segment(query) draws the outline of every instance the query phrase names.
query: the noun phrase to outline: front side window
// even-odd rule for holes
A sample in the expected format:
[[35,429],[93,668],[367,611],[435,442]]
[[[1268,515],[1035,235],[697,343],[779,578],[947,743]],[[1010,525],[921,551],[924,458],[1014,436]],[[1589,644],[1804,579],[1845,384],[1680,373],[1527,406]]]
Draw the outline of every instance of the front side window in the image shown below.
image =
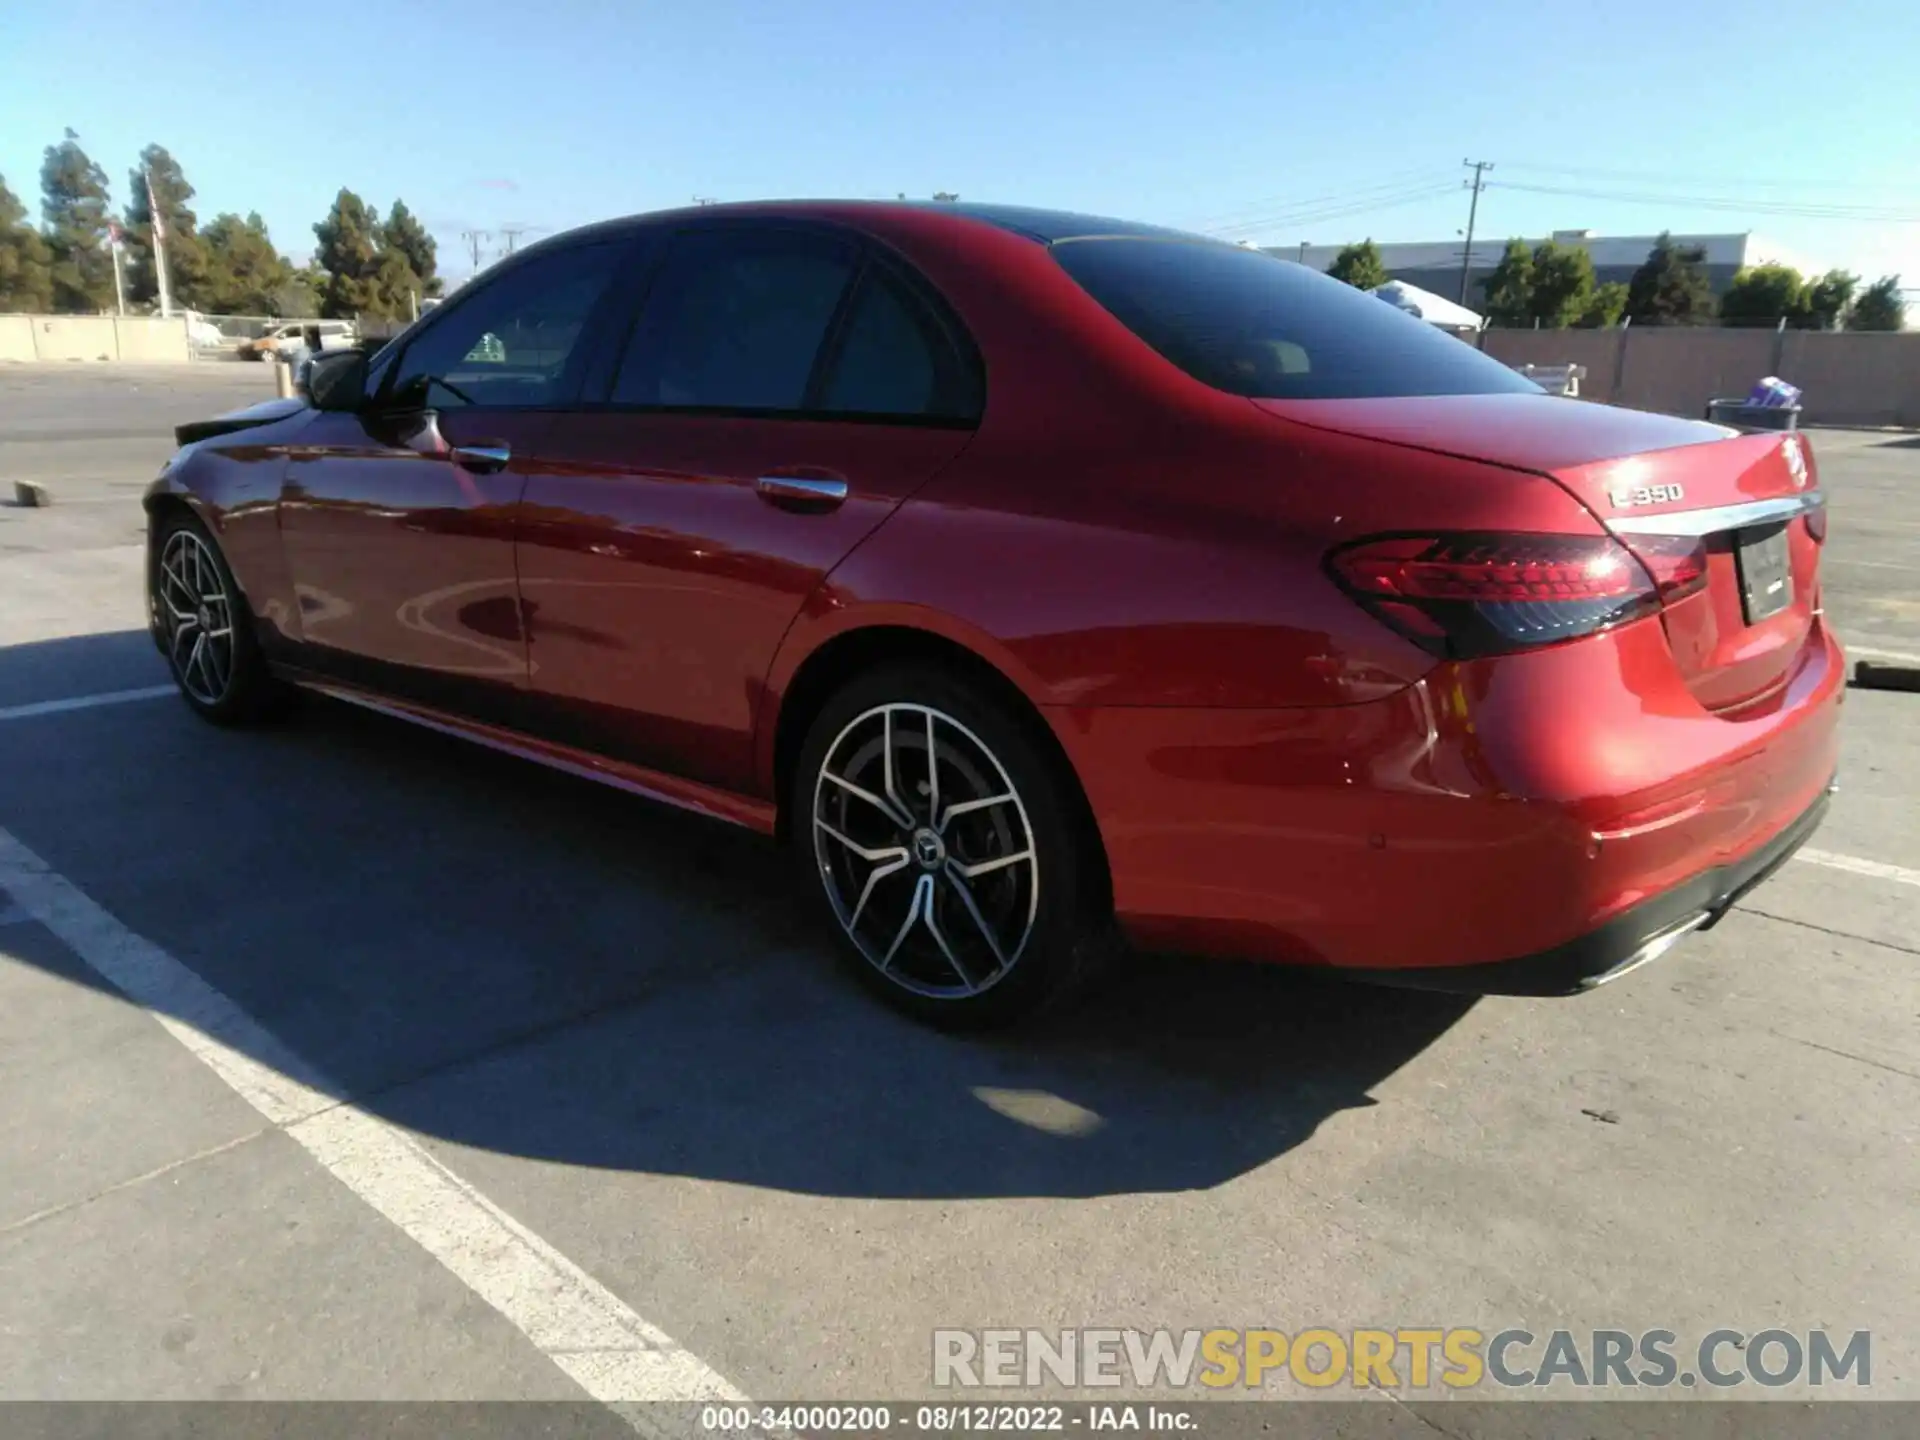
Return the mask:
[[412,396],[437,408],[468,406],[531,408],[568,403],[576,390],[583,335],[598,303],[608,289],[625,249],[618,242],[570,247],[527,259],[454,304],[405,350],[389,383],[390,394]]
[[1250,249],[1200,241],[1093,237],[1056,243],[1051,252],[1063,269],[1102,306],[1169,361],[1202,382],[1236,395],[1277,399],[1325,399],[1539,392],[1539,387],[1481,352],[1373,296],[1298,265]]
[[854,270],[854,253],[833,240],[799,232],[701,232],[680,237],[654,280],[620,366],[612,398],[615,404],[697,409],[796,411],[803,407],[820,348]]

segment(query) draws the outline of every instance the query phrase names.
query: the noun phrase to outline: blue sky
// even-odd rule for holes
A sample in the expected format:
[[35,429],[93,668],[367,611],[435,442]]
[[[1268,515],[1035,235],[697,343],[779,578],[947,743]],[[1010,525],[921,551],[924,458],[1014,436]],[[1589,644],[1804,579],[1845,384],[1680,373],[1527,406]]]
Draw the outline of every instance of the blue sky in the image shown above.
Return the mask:
[[99,0],[70,4],[0,3],[0,175],[37,211],[40,152],[72,125],[125,201],[127,171],[146,142],[166,144],[198,190],[198,214],[259,209],[283,251],[304,258],[317,221],[343,184],[383,207],[401,196],[439,235],[445,273],[464,273],[457,232],[516,224],[546,229],[708,197],[931,195],[1053,205],[1203,228],[1268,243],[1451,239],[1466,220],[1461,157],[1496,161],[1481,207],[1480,234],[1756,230],[1797,255],[1920,286],[1920,29],[1909,0],[1845,0],[1833,6],[1508,3],[1289,5],[1270,0],[972,0],[935,6],[884,0],[817,0],[813,4],[543,0],[291,5]]

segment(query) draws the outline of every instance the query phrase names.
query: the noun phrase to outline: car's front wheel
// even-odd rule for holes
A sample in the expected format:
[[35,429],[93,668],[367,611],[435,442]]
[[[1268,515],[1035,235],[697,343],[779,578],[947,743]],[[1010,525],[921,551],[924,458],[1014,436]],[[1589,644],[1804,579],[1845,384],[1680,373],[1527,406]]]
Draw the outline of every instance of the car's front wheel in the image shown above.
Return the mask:
[[820,899],[855,974],[892,1004],[938,1025],[979,1026],[1023,1018],[1078,991],[1106,946],[1106,926],[1095,908],[1100,886],[1073,782],[999,699],[941,669],[916,666],[890,669],[855,680],[835,696],[815,719],[796,768],[791,805],[792,839],[808,885]]
[[269,673],[252,628],[251,615],[228,566],[208,531],[194,516],[180,512],[166,519],[159,534],[151,581],[153,605],[161,646],[182,696],[198,714],[216,723],[237,724],[265,716],[283,697],[282,687]]

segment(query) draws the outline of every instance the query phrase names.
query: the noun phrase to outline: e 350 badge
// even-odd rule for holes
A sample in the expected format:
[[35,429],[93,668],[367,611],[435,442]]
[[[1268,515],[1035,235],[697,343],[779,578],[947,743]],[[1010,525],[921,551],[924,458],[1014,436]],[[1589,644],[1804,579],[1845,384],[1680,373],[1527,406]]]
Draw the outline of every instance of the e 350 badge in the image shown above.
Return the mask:
[[1610,490],[1608,496],[1611,505],[1617,508],[1635,507],[1680,501],[1683,497],[1683,487],[1679,484],[1656,484],[1651,486],[1623,487]]

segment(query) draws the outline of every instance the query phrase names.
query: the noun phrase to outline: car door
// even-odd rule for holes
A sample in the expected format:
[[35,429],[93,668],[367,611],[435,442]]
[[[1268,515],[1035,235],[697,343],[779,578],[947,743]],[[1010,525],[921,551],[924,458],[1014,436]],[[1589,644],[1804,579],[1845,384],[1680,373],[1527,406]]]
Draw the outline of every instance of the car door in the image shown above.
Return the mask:
[[302,663],[315,671],[386,693],[485,719],[505,719],[525,685],[526,655],[514,566],[514,516],[537,445],[560,405],[577,398],[599,303],[617,271],[625,246],[601,243],[530,252],[449,303],[387,363],[368,406],[356,413],[322,412],[304,432],[287,468],[279,509],[282,543],[298,609]]
[[755,710],[776,648],[804,602],[832,568],[967,444],[978,418],[981,380],[974,351],[950,313],[917,277],[848,234],[769,222],[691,227],[668,240],[606,385],[604,402],[561,417],[545,440],[525,495],[518,562],[529,636],[530,700],[550,738],[707,784],[749,790]]

